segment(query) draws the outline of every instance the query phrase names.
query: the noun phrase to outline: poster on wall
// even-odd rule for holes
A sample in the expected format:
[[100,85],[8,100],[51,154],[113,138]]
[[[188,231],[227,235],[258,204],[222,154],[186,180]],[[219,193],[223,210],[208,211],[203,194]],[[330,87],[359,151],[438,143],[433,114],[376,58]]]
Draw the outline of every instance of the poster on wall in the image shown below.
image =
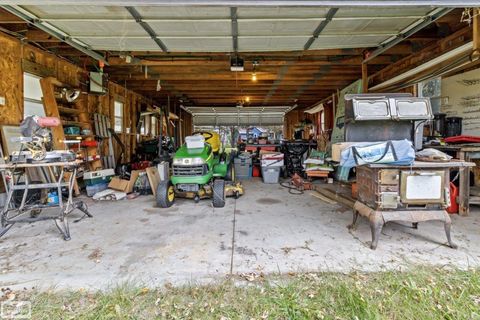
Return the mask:
[[332,144],[344,141],[344,126],[345,106],[345,102],[344,98],[346,94],[354,94],[362,92],[362,85],[361,80],[358,80],[341,90],[340,93],[338,103],[336,109],[335,121],[332,133],[331,140]]
[[476,69],[471,71],[448,78],[442,79],[441,84],[442,99],[441,108],[441,112],[446,113],[448,117],[460,117],[463,119],[462,126],[462,134],[469,135],[480,136],[480,119],[478,115],[480,111],[480,69]]

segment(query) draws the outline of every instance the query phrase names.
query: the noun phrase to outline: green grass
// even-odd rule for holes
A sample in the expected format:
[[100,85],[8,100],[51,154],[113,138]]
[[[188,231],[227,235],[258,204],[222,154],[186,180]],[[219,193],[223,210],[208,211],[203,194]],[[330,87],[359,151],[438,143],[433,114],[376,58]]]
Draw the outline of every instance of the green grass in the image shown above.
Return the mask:
[[355,273],[345,275],[336,273],[318,273],[298,274],[287,276],[261,276],[252,281],[227,280],[214,285],[177,287],[167,286],[154,290],[143,288],[135,288],[129,285],[121,286],[106,292],[86,292],[81,290],[72,292],[36,292],[28,291],[16,292],[16,300],[27,299],[32,302],[32,319],[39,319],[298,319],[480,319],[480,270],[463,271],[432,268],[417,268],[409,272]]

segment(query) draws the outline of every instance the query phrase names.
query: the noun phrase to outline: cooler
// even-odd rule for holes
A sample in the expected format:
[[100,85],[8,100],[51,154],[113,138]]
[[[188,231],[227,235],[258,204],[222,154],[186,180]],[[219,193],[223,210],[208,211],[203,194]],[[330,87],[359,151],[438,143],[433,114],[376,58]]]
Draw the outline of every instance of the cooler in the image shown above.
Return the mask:
[[104,183],[108,184],[112,178],[115,174],[114,169],[106,169],[102,170],[85,172],[83,177],[84,181],[87,186],[91,186]]

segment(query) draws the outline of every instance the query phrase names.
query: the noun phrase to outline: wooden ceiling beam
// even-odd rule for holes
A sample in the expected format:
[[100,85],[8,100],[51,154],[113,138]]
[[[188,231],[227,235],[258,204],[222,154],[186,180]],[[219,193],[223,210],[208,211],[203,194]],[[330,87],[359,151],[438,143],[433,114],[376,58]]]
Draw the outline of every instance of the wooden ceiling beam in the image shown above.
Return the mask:
[[[150,78],[152,80],[157,80],[161,79],[161,81],[181,80],[207,82],[211,80],[216,81],[220,80],[231,81],[234,83],[237,81],[251,81],[251,75],[249,74],[232,75],[228,74],[165,74],[158,77]],[[345,74],[341,75],[337,74],[328,74],[317,80],[323,79],[336,80],[356,79],[360,73],[360,70],[358,74]],[[286,74],[283,80],[301,81],[306,80],[312,80],[311,75],[306,74],[302,75],[292,75]],[[111,76],[110,78],[114,80],[126,81],[133,80],[148,80],[141,76],[133,76],[129,78],[127,77]],[[258,81],[267,80],[275,80],[277,75],[271,74],[265,74],[257,73]]]
[[407,71],[438,56],[466,43],[472,39],[472,30],[471,26],[467,26],[450,35],[439,40],[419,51],[392,64],[370,76],[369,79],[372,87],[375,85],[392,78],[397,75]]
[[[57,43],[61,43],[63,42],[59,39],[41,30],[37,29],[31,29],[26,32],[25,36],[25,40],[31,42],[40,42],[38,43],[45,42]],[[75,50],[76,52],[80,54],[79,50]]]
[[[112,69],[117,66],[124,66],[134,68],[140,66],[171,66],[175,67],[184,66],[207,67],[220,66],[229,68],[230,64],[229,57],[222,57],[222,59],[217,59],[213,57],[206,56],[203,58],[176,58],[172,56],[165,59],[137,59],[134,57],[132,63],[127,63],[124,58],[116,57],[110,57],[108,61]],[[328,65],[360,65],[363,60],[363,56],[306,56],[298,57],[293,55],[288,58],[267,58],[254,60],[259,62],[259,69],[263,66],[282,66],[288,64],[292,60],[295,66]],[[371,64],[387,64],[392,62],[391,56],[382,56],[372,59]],[[253,60],[245,60],[245,68],[253,68]]]

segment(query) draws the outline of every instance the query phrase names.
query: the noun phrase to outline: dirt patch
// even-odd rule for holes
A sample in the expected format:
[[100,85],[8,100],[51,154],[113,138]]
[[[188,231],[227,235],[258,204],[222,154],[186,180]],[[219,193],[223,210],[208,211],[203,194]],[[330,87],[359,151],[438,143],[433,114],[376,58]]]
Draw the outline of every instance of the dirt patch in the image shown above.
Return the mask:
[[246,247],[236,247],[235,250],[238,254],[250,256],[255,256],[256,258],[256,253],[252,250]]
[[97,248],[91,252],[88,256],[89,259],[92,260],[97,263],[100,262],[100,259],[103,255],[103,253],[101,249],[99,248]]
[[281,200],[272,198],[262,198],[255,201],[258,202],[256,203],[268,205],[280,203],[282,202]]

